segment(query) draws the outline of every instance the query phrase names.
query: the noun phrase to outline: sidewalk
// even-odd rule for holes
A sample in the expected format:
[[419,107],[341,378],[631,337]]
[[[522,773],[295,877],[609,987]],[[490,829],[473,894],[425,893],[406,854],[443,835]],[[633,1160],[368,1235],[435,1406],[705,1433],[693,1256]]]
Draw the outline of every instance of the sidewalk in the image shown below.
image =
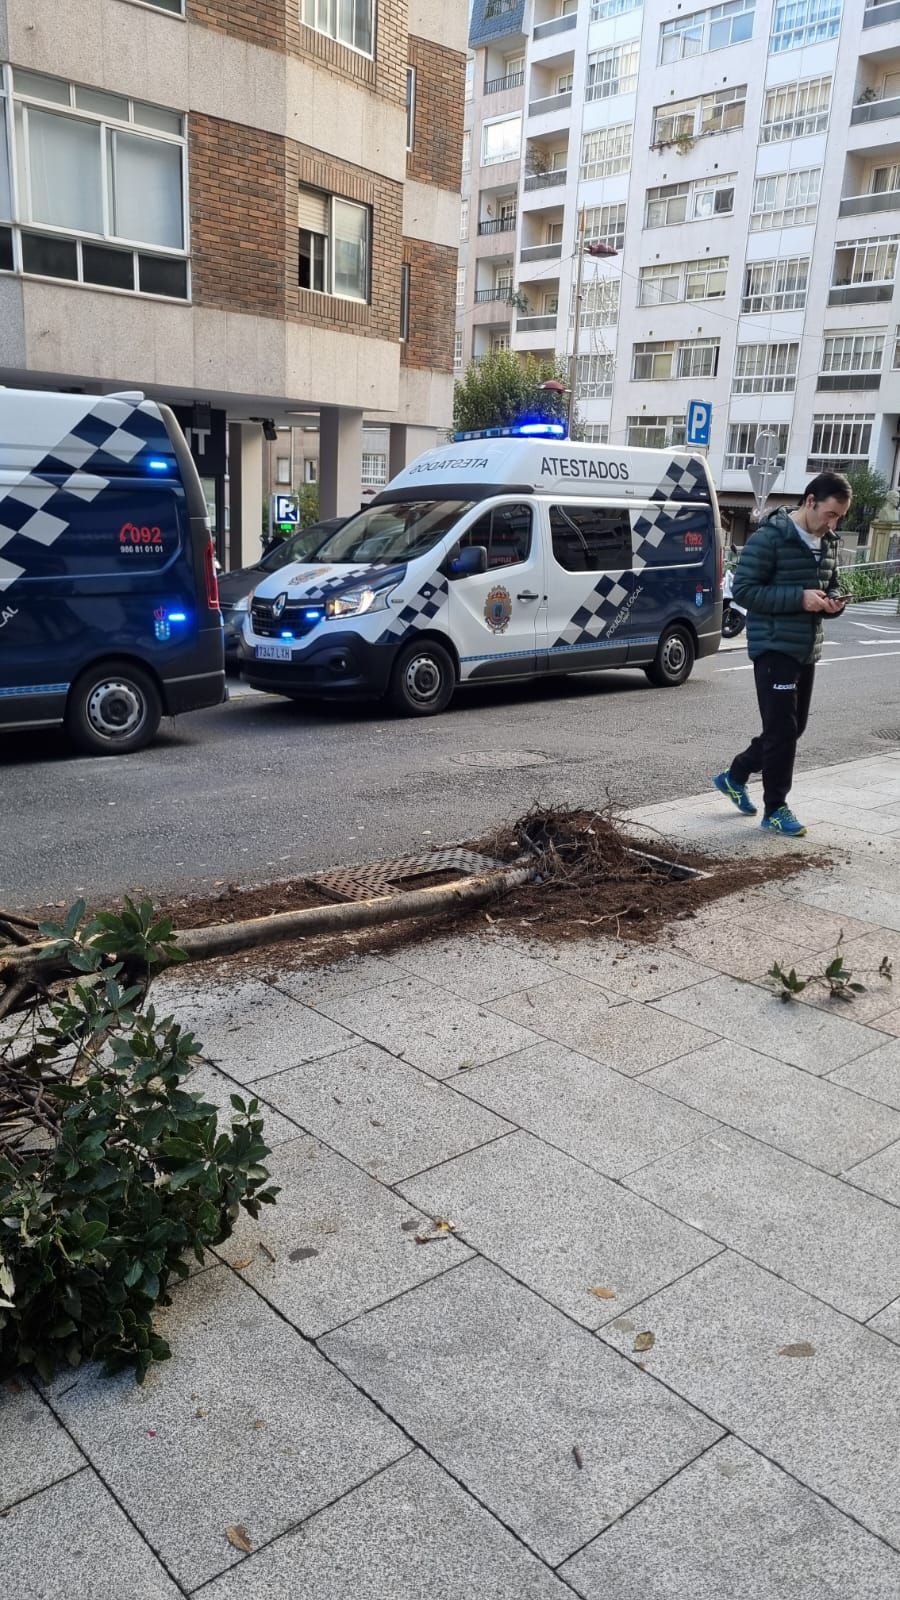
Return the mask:
[[[801,848],[834,854],[835,864],[715,905],[652,948],[609,941],[547,946],[503,926],[302,973],[217,987],[184,977],[159,986],[158,1001],[192,1023],[216,1065],[199,1068],[193,1083],[222,1105],[242,1085],[264,1100],[280,1203],[238,1234],[180,1289],[163,1320],[175,1354],[140,1387],[88,1373],[62,1375],[44,1398],[24,1384],[0,1396],[0,1572],[8,1600],[168,1600],[197,1593],[210,1600],[633,1600],[897,1600],[900,1567],[900,750],[887,744],[883,755],[804,775],[792,799],[814,829]],[[783,849],[711,793],[638,813],[642,825],[723,849]],[[761,979],[774,960],[807,973],[826,964],[843,929],[843,955],[868,988],[853,1004],[778,1001]],[[243,1526],[253,1551],[242,1555],[225,1534]],[[895,984],[876,975],[884,954],[894,960]]]

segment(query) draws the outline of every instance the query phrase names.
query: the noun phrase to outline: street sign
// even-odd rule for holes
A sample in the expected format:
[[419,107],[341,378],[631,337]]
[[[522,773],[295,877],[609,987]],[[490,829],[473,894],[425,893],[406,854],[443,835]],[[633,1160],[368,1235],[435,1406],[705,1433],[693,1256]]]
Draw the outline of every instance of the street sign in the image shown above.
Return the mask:
[[757,517],[761,516],[768,496],[782,470],[778,463],[779,445],[778,435],[771,431],[760,431],[757,435],[755,447],[754,459],[748,468],[748,474],[754,490]]
[[686,443],[689,447],[705,448],[709,447],[712,416],[712,403],[704,401],[695,400],[689,402],[687,412]]
[[296,528],[300,526],[300,513],[298,504],[293,496],[286,494],[272,494],[270,501],[270,523],[272,527],[278,526]]

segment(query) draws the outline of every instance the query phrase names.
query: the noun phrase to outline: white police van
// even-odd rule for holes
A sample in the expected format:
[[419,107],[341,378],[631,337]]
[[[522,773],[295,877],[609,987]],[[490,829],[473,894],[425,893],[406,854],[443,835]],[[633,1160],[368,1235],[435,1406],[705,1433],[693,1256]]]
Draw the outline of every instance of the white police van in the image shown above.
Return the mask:
[[418,458],[322,547],[314,562],[284,567],[260,583],[252,597],[240,647],[242,676],[254,687],[293,698],[387,696],[400,713],[425,716],[443,711],[457,686],[636,665],[658,686],[684,683],[696,658],[718,650],[722,611],[722,536],[715,491],[704,457],[685,452],[624,449],[568,441],[560,424],[529,425],[463,436]]

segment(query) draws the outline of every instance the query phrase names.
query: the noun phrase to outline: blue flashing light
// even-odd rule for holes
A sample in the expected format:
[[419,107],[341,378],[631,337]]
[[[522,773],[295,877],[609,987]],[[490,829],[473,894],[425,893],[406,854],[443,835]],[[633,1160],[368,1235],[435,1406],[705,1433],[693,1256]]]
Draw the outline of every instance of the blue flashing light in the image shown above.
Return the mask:
[[167,614],[169,623],[183,623],[187,621],[187,614],[183,612],[171,612]]
[[321,620],[324,614],[322,610],[306,610],[304,613],[305,620],[312,621],[316,621]]
[[167,472],[170,468],[170,464],[168,460],[161,458],[150,458],[147,463],[148,470],[156,472]]
[[553,422],[534,422],[520,425],[518,431],[521,436],[534,437],[547,437],[564,438],[566,434],[565,424]]
[[548,421],[533,421],[501,427],[454,433],[452,442],[464,442],[498,438],[523,438],[546,437],[564,439],[567,435],[566,425],[560,422]]
[[279,636],[283,639],[287,639],[292,640],[294,637],[294,633],[289,630],[283,630]]

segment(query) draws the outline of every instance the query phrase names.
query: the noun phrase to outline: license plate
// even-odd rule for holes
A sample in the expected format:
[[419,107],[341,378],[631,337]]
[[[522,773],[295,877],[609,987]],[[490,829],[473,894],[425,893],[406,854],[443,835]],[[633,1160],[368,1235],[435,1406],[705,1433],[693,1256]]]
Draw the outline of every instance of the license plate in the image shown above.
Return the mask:
[[291,646],[285,644],[258,644],[255,651],[257,659],[280,661],[291,661]]

